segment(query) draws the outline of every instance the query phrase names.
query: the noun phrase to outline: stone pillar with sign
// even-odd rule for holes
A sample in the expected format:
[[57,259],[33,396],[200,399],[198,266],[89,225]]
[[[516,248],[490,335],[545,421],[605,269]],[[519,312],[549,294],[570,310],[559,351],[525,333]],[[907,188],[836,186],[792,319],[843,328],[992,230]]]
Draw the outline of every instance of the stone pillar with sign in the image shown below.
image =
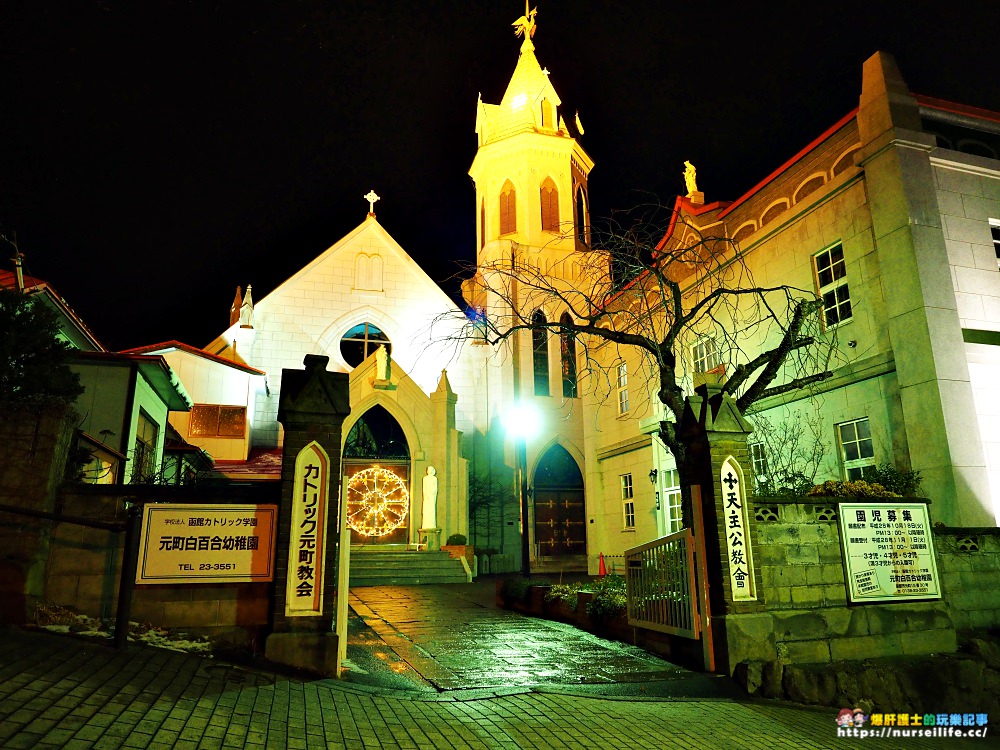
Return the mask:
[[757,541],[752,503],[749,496],[747,437],[752,428],[742,415],[732,397],[722,392],[721,385],[707,383],[696,388],[696,395],[690,397],[680,427],[691,445],[690,455],[702,493],[702,519],[693,519],[704,523],[710,601],[712,616],[717,626],[722,626],[724,616],[762,611],[763,607],[760,569],[754,562],[754,551]]
[[342,424],[350,411],[348,375],[327,372],[328,357],[308,354],[304,360],[305,370],[282,370],[278,418],[284,429],[282,456],[282,481],[272,608],[273,629],[265,644],[265,655],[273,661],[327,675],[337,674],[338,637],[333,631],[338,593],[337,588],[337,564],[340,534],[340,494]]

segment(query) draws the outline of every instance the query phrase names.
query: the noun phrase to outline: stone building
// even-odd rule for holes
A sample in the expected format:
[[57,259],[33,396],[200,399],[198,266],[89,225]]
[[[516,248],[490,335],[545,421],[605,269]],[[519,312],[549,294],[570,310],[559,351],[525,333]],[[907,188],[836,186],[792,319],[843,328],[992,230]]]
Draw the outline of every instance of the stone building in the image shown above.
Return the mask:
[[[709,234],[735,239],[757,286],[789,285],[818,293],[823,299],[823,335],[834,339],[833,377],[807,391],[787,393],[758,403],[756,412],[773,423],[811,419],[826,449],[815,480],[860,478],[877,463],[920,472],[934,521],[953,526],[995,526],[1000,502],[1000,452],[994,384],[1000,375],[1000,115],[910,93],[891,56],[880,52],[865,62],[860,104],[738,200],[705,203],[699,193],[677,199],[678,218],[663,241],[690,242],[682,233]],[[586,432],[587,490],[591,550],[614,554],[678,526],[671,482],[673,462],[653,435],[660,412],[650,400],[645,382],[634,382],[642,363],[627,356],[624,362],[605,360],[605,367],[625,366],[635,408],[625,412],[604,400],[588,400],[586,425],[601,423],[603,430]],[[737,365],[711,330],[691,342],[685,366],[697,379],[709,371],[723,374]],[[765,477],[774,458],[751,435],[754,470]],[[617,418],[594,418],[603,408]],[[644,482],[654,469],[653,484]]]

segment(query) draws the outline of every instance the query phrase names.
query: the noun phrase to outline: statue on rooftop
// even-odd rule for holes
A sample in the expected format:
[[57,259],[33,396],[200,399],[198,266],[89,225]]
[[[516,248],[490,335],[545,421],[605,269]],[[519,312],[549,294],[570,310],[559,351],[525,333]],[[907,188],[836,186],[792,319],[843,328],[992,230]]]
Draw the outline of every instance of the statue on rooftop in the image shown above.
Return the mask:
[[684,163],[685,167],[684,176],[687,192],[689,195],[698,192],[696,181],[696,169],[690,161],[685,161]]

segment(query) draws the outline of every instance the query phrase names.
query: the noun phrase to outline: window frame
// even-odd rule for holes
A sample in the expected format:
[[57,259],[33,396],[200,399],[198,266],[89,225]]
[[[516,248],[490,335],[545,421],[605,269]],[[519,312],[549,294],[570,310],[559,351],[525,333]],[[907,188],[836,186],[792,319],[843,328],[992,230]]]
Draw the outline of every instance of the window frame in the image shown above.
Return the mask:
[[[822,301],[821,311],[823,326],[828,329],[837,327],[853,320],[853,305],[851,301],[843,242],[838,241],[814,254],[812,258],[813,270],[817,293]],[[831,322],[830,310],[837,310],[836,319]],[[821,268],[820,263],[825,256],[830,261]],[[846,306],[847,316],[841,313]],[[839,258],[833,257],[839,253]],[[824,278],[828,272],[829,278]]]
[[532,327],[531,331],[533,390],[534,396],[551,397],[551,385],[549,373],[549,332],[547,328],[547,318],[541,308],[532,313],[531,319]]
[[[865,416],[835,424],[837,444],[840,456],[843,475],[846,481],[856,481],[864,478],[866,469],[877,465],[874,448],[874,441],[869,417]],[[854,435],[849,439],[845,440],[844,428],[852,428]],[[848,457],[851,452],[850,446],[855,446],[857,457],[853,458]],[[861,436],[861,432],[858,428],[863,423],[867,435]],[[866,448],[870,455],[864,455]]]
[[626,362],[621,362],[617,365],[616,380],[617,401],[618,413],[619,416],[625,416],[629,414],[630,409],[628,383],[628,367]]
[[[231,439],[244,439],[246,435],[247,409],[246,405],[204,404],[194,404],[189,415],[188,432],[188,437]],[[238,434],[234,431],[226,434],[221,433],[223,421],[223,410],[240,410],[242,414],[242,426]],[[217,410],[214,419],[216,432],[196,431],[195,422],[196,413],[207,412],[212,409]]]
[[635,530],[636,524],[634,497],[634,487],[631,472],[619,475],[622,506],[622,514],[623,530]]
[[[144,409],[140,408],[137,415],[133,439],[133,465],[130,475],[132,483],[146,483],[151,482],[155,479],[157,472],[157,447],[161,427]],[[152,430],[151,440],[147,440],[144,436],[143,422]]]
[[[560,368],[562,383],[562,393],[564,398],[578,398],[578,384],[576,338],[574,334],[563,330],[559,335],[560,347]],[[572,318],[567,311],[560,316],[560,323],[572,324]]]
[[508,179],[501,190],[499,198],[499,236],[516,233],[517,231],[516,190],[511,182]]
[[700,336],[692,345],[690,350],[693,372],[700,374],[709,373],[717,369],[721,364],[721,359],[715,336],[711,335]]

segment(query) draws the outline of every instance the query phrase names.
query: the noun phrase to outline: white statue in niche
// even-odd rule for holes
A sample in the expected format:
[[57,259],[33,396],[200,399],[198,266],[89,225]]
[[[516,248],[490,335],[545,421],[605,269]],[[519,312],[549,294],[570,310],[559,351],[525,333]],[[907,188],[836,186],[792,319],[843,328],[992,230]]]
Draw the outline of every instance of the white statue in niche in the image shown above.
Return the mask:
[[438,488],[438,479],[436,475],[436,469],[432,466],[428,466],[422,481],[422,491],[423,495],[422,512],[422,528],[427,529],[437,528],[436,513],[436,504]]
[[389,356],[385,346],[381,344],[376,351],[375,356],[376,360],[375,373],[375,380],[380,381],[388,381],[391,377],[391,369]]

